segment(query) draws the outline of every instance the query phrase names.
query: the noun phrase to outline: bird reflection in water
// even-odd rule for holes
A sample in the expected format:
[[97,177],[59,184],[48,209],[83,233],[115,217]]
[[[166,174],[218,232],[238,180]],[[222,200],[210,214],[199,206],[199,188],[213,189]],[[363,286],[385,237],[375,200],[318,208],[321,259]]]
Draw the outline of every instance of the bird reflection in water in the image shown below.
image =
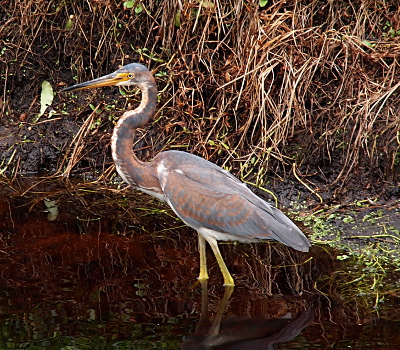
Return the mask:
[[181,346],[181,350],[206,350],[210,349],[231,350],[253,350],[260,349],[264,350],[275,349],[274,345],[292,340],[300,334],[304,328],[313,321],[313,312],[310,307],[293,318],[289,312],[284,317],[277,319],[268,319],[260,316],[256,317],[242,316],[228,316],[222,317],[227,305],[233,291],[233,287],[225,287],[225,293],[216,310],[214,319],[210,320],[208,308],[207,281],[201,282],[202,288],[202,298],[201,315],[196,330],[193,334],[187,336]]
[[145,66],[133,62],[108,75],[66,88],[61,91],[74,91],[102,86],[137,87],[141,89],[142,97],[140,105],[134,110],[126,111],[120,118],[114,129],[111,140],[112,156],[118,172],[125,182],[131,186],[166,202],[183,222],[197,231],[200,256],[200,273],[198,279],[202,281],[208,279],[205,250],[207,241],[212,249],[221,270],[225,286],[234,286],[234,281],[225,264],[218,247],[217,240],[248,242],[278,241],[298,251],[307,252],[311,243],[295,224],[279,210],[258,197],[243,183],[226,170],[202,158],[189,153],[178,151],[167,151],[157,154],[151,162],[143,162],[138,159],[132,148],[136,129],[145,125],[152,119],[156,110],[157,96],[157,88],[154,76]]

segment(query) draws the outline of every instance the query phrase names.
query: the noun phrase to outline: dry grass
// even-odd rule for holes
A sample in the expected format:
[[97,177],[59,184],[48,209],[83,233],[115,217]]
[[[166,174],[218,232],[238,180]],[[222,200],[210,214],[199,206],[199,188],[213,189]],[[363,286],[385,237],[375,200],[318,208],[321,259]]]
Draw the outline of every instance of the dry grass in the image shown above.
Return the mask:
[[[18,1],[1,3],[0,9],[5,15],[0,27],[3,92],[2,123],[21,120],[21,113],[28,113],[24,127],[28,127],[30,118],[38,109],[37,96],[41,79],[51,77],[54,86],[72,83],[71,75],[80,81],[113,71],[118,65],[139,60],[158,73],[161,102],[155,125],[158,134],[148,132],[142,137],[154,150],[176,148],[190,151],[227,167],[247,181],[264,186],[268,175],[287,177],[296,169],[296,176],[314,195],[332,188],[339,195],[344,187],[356,179],[358,186],[370,188],[383,183],[397,184],[400,164],[400,86],[399,82],[400,32],[400,9],[384,0],[342,2],[300,1],[270,1],[267,8],[259,8],[259,1],[223,0],[205,2],[172,0],[143,2],[138,1],[132,9],[123,9],[123,2],[86,0],[70,2]],[[107,146],[112,123],[107,120],[107,113],[102,113],[102,126],[84,137],[91,146],[100,140],[102,145]],[[85,162],[102,169],[110,165],[109,150],[106,157],[100,152],[96,159]],[[94,105],[109,99],[102,96],[111,92],[102,90],[89,96]],[[64,94],[56,107],[72,111]],[[142,156],[149,159],[154,155],[145,147]],[[124,108],[122,99],[116,99],[116,110]],[[64,158],[63,164],[75,165],[78,159],[68,161]],[[91,157],[81,148],[79,157]],[[22,104],[21,96],[28,96],[30,100]],[[72,136],[65,140],[65,145],[72,140]],[[71,167],[62,171],[70,172]]]

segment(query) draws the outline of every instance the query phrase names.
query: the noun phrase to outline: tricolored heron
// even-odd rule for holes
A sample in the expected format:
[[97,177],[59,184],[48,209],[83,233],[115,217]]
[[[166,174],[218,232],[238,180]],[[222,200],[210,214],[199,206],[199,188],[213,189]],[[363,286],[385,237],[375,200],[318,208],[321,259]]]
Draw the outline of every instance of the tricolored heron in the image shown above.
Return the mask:
[[199,280],[208,280],[205,249],[207,241],[211,247],[224,277],[224,285],[233,286],[234,282],[225,264],[218,247],[217,240],[248,242],[271,240],[280,242],[299,251],[308,252],[311,243],[295,224],[279,210],[258,197],[243,183],[229,172],[206,160],[190,153],[172,150],[158,153],[151,162],[143,162],[138,159],[133,150],[133,142],[136,128],[144,126],[151,120],[156,110],[157,88],[153,75],[143,64],[131,63],[108,75],[63,89],[62,91],[72,91],[105,86],[135,86],[141,89],[142,97],[140,105],[135,109],[124,112],[115,126],[111,140],[112,156],[119,174],[127,184],[167,203],[184,223],[198,232],[198,241],[200,256],[200,269]]

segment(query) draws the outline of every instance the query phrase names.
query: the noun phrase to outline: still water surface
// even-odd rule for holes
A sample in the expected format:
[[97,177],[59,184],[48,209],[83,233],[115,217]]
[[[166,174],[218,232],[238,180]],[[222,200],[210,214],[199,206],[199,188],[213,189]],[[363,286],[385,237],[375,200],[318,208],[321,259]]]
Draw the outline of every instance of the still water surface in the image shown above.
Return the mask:
[[21,184],[3,186],[0,204],[0,349],[274,349],[368,349],[400,349],[400,323],[379,318],[377,313],[358,311],[356,305],[341,303],[340,297],[330,295],[328,290],[320,291],[315,288],[322,277],[335,272],[336,264],[333,253],[322,247],[314,246],[309,254],[299,254],[277,244],[242,245],[224,244],[221,249],[237,285],[234,290],[224,289],[220,272],[211,252],[208,255],[210,279],[208,286],[197,283],[198,267],[197,238],[195,232],[185,227],[164,207],[142,195],[133,194],[129,199],[106,191],[98,192],[91,189],[61,188],[59,184],[37,186],[26,194]]

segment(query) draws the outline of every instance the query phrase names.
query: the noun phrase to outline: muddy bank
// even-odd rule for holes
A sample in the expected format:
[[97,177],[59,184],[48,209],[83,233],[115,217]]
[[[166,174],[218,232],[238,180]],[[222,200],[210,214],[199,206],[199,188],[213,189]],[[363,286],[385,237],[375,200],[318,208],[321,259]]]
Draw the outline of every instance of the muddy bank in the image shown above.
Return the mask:
[[[383,204],[397,199],[400,195],[399,182],[399,66],[396,58],[400,51],[399,38],[398,8],[380,0],[322,4],[315,0],[291,2],[275,1],[260,7],[260,1],[244,2],[219,1],[217,6],[165,1],[144,6],[108,0],[100,4],[96,1],[61,3],[51,1],[44,3],[5,2],[0,5],[4,20],[0,25],[3,48],[0,55],[2,90],[0,129],[0,173],[10,178],[23,174],[52,175],[56,173],[113,180],[109,148],[110,136],[116,120],[130,103],[136,106],[140,95],[132,95],[129,100],[116,89],[102,89],[74,94],[58,94],[62,87],[114,71],[121,64],[135,61],[143,63],[155,72],[159,89],[159,107],[154,124],[142,131],[136,147],[143,159],[148,160],[162,149],[181,149],[197,154],[227,168],[246,181],[270,188],[289,201],[308,201],[311,206],[321,202],[345,204],[369,198]],[[39,119],[41,84],[47,80],[56,94],[51,107]]]

